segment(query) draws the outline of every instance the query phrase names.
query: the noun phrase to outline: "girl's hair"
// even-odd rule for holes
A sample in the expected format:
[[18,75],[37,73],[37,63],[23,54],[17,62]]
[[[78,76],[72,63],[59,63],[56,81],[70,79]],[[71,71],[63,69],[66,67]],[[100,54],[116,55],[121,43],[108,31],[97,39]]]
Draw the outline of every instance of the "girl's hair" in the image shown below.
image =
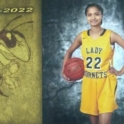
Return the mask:
[[95,3],[91,3],[90,5],[89,3],[85,9],[85,15],[87,15],[87,12],[90,7],[96,7],[101,13],[103,16],[103,9],[100,5]]

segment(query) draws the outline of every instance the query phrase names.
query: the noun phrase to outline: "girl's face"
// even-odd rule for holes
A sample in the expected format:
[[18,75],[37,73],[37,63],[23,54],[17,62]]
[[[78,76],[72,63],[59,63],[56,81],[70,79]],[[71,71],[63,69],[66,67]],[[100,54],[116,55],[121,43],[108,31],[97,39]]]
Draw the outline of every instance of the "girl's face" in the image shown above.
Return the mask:
[[86,17],[87,15],[87,20],[90,25],[93,26],[101,25],[102,20],[102,16],[101,12],[98,8],[94,7],[90,7],[90,9],[89,7],[87,13]]

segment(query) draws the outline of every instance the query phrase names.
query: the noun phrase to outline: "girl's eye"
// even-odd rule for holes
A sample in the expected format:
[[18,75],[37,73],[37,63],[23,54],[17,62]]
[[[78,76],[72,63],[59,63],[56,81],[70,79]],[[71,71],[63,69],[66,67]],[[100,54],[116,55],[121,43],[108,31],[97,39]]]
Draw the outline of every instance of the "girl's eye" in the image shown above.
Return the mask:
[[[94,13],[93,15],[100,16],[99,15],[101,14],[97,13]],[[88,17],[92,16],[92,15],[93,14],[88,14],[87,15]]]
[[99,15],[99,13],[94,14],[97,15]]
[[91,16],[91,14],[87,14],[87,16]]

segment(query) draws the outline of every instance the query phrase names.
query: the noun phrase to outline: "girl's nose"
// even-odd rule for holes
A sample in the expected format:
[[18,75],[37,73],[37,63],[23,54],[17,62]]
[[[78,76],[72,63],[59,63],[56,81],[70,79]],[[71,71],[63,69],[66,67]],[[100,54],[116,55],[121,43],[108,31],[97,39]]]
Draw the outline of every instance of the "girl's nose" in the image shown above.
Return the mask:
[[95,15],[93,15],[92,14],[91,19],[95,19]]

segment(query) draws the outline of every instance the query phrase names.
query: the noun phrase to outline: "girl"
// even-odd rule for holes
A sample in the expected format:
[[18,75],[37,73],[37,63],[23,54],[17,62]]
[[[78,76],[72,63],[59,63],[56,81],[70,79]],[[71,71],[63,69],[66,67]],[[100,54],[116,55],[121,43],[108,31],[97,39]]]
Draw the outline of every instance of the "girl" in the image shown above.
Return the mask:
[[65,63],[71,57],[73,53],[77,48],[81,46],[81,52],[84,60],[85,74],[84,74],[82,87],[81,104],[80,111],[89,115],[91,123],[92,124],[110,124],[112,112],[118,107],[115,100],[116,79],[116,76],[124,74],[124,65],[120,71],[118,71],[112,67],[112,60],[114,49],[114,44],[116,43],[119,45],[124,48],[124,39],[120,38],[122,37],[110,30],[105,29],[101,27],[103,15],[103,9],[100,5],[93,3],[87,6],[85,10],[85,14],[87,18],[87,20],[91,27],[90,29],[82,32],[76,37],[74,41],[70,47],[67,51],[64,58],[62,69],[62,74],[65,79],[69,81],[69,79],[65,76],[63,72]]

